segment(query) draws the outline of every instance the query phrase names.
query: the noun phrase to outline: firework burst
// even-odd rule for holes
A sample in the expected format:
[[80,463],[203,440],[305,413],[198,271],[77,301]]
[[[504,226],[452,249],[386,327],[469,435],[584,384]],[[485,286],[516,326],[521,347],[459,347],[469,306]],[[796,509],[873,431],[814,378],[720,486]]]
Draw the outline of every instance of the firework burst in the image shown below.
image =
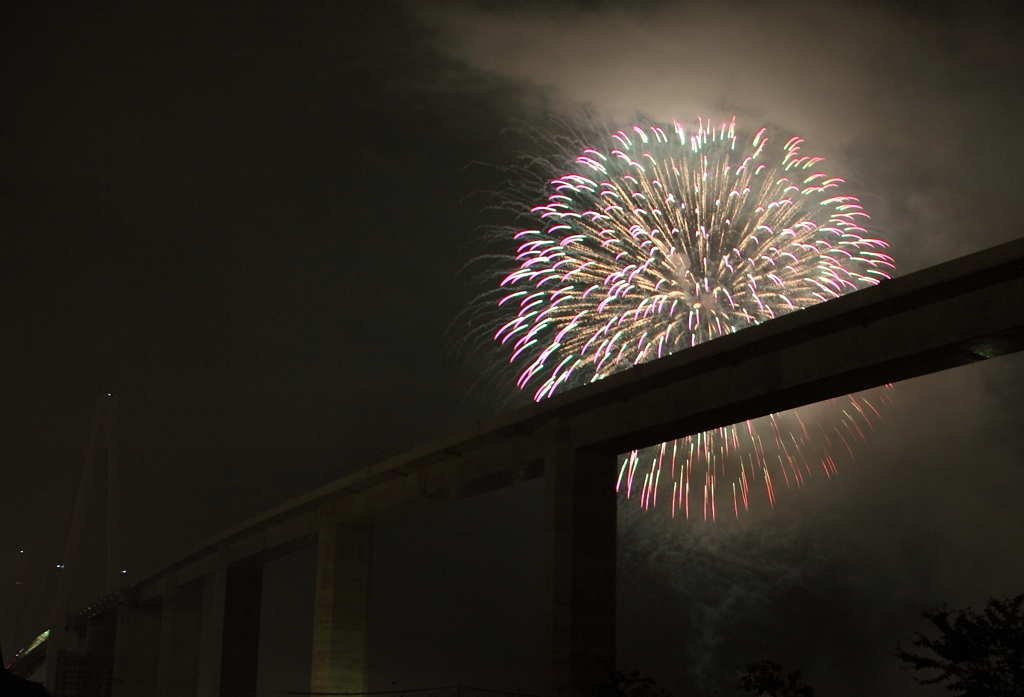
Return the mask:
[[[547,202],[531,209],[536,228],[518,230],[516,268],[502,279],[499,306],[508,313],[493,337],[510,350],[510,362],[520,366],[517,384],[539,401],[557,392],[879,282],[895,268],[882,240],[870,238],[861,224],[868,218],[857,198],[842,192],[844,181],[821,171],[822,158],[803,155],[801,138],[791,138],[780,148],[772,148],[764,128],[742,143],[733,121],[718,128],[703,124],[688,134],[681,125],[638,127],[613,133],[606,148],[583,149],[572,167],[552,180]],[[704,433],[627,455],[622,466],[618,485],[648,508],[656,503],[660,489],[671,498],[672,513],[691,514],[691,494],[705,517],[715,518],[719,497],[728,491],[735,514],[748,506],[751,485],[760,480],[771,502],[775,499],[774,477],[799,487],[815,462],[829,475],[836,470],[832,452],[862,438],[877,410],[867,396],[833,403],[838,416],[826,427],[792,412]]]

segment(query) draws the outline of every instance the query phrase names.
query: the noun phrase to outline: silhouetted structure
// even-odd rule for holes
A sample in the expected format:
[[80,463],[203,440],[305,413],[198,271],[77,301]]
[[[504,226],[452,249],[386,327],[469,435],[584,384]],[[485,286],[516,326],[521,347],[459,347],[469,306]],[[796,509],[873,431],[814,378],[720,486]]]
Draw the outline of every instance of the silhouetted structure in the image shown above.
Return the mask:
[[[46,686],[56,694],[80,697],[105,697],[110,694],[115,642],[116,606],[125,598],[117,592],[121,580],[119,532],[119,454],[117,397],[108,393],[98,400],[62,563],[62,569],[51,621],[51,632],[47,644],[47,666]],[[97,480],[103,481],[103,534],[106,552],[100,582],[107,596],[74,616],[69,616],[72,586],[75,582],[84,583],[86,521],[91,507],[99,505],[94,488]]]
[[31,681],[14,673],[10,668],[5,666],[2,651],[0,649],[0,697],[50,697],[50,693],[39,683]]
[[[544,475],[543,689],[546,695],[593,695],[614,663],[616,498],[614,490],[617,454],[778,411],[1018,351],[1024,346],[1024,243],[1022,239],[899,278],[660,359],[472,427],[460,433],[381,462],[276,507],[225,532],[129,589],[54,627],[58,645],[66,648],[75,634],[89,652],[109,658],[111,696],[250,695],[255,681],[263,563],[303,547],[318,547],[311,692],[358,692],[366,689],[365,626],[372,530],[375,521]],[[100,681],[105,672],[82,664],[78,674]],[[61,651],[48,653],[54,676],[60,673]]]

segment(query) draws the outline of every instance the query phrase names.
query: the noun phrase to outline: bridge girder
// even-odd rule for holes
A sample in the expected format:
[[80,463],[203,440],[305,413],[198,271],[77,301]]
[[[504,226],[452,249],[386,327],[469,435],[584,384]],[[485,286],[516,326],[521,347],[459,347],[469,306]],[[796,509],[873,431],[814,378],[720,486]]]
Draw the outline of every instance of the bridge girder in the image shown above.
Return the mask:
[[[620,453],[826,399],[1019,351],[1024,347],[1024,238],[904,276],[715,340],[492,419],[478,422],[469,429],[357,471],[231,528],[135,586],[130,593],[139,603],[151,602],[181,586],[220,574],[230,565],[257,564],[314,543],[322,530],[347,525],[364,530],[374,522],[545,475],[545,691],[549,694],[585,694],[594,678],[598,659],[608,661],[614,658],[614,545],[603,538],[614,532],[614,496],[603,497],[594,492],[613,489],[615,468],[606,466]],[[605,481],[587,481],[598,470]]]

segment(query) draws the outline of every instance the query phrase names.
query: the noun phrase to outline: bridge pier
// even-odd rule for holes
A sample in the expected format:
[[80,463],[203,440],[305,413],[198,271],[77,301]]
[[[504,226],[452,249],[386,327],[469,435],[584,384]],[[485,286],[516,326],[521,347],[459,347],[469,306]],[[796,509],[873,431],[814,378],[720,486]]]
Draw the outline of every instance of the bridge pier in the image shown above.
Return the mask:
[[236,564],[223,567],[192,583],[168,588],[162,595],[162,607],[123,605],[119,607],[115,645],[112,697],[240,697],[254,695],[256,687],[260,615],[262,596],[262,566],[254,564]]
[[365,692],[367,688],[366,633],[372,536],[372,527],[348,527],[343,525],[331,524],[319,528],[315,596],[311,692]]
[[257,676],[260,617],[262,601],[262,566],[257,564],[237,564],[218,569],[207,577],[203,591],[197,670],[197,697],[235,697],[241,695],[249,696],[255,693]]
[[199,657],[197,671],[197,697],[219,697],[221,690],[221,678],[222,654],[224,639],[224,612],[228,573],[226,565],[206,577],[203,589],[202,607],[200,625]]
[[256,693],[263,572],[262,565],[230,565],[226,571],[222,629],[222,642],[220,672],[220,697],[249,697]]
[[132,605],[119,605],[116,610],[117,614],[112,673],[111,697],[149,697],[154,694],[157,681],[161,627],[161,608]]
[[200,620],[202,601],[201,585],[196,583],[169,588],[163,595],[159,639],[156,697],[193,697],[197,691],[197,676],[200,636]]
[[573,449],[568,428],[562,421],[555,421],[550,428],[544,455],[544,491],[542,692],[547,697],[589,697],[599,693],[614,675],[615,662],[616,580],[616,455]]

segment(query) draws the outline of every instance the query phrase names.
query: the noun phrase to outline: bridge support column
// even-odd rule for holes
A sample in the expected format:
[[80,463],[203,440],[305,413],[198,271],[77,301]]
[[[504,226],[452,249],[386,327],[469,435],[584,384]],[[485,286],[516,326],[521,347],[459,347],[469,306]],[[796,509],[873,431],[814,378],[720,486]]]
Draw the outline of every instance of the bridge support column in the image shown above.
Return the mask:
[[246,564],[223,567],[208,576],[204,584],[201,616],[197,676],[197,697],[221,697],[252,696],[256,691],[262,594],[262,566]]
[[313,651],[311,678],[311,692],[363,692],[367,691],[366,635],[372,531],[371,527],[347,527],[340,525],[326,525],[319,530],[315,597]]
[[197,583],[171,588],[164,593],[160,627],[157,685],[153,693],[158,697],[194,697],[197,692],[197,674],[200,632],[201,593]]
[[119,605],[117,609],[116,629],[111,688],[111,697],[150,697],[156,693],[161,630],[161,608],[130,605]]
[[224,611],[226,590],[227,568],[223,567],[208,576],[205,580],[203,591],[202,609],[200,629],[199,657],[197,673],[197,697],[220,697],[222,655],[224,631]]
[[223,620],[219,684],[221,697],[249,697],[256,694],[259,642],[260,619],[262,600],[263,568],[258,565],[232,565],[227,568],[224,580]]
[[545,453],[544,494],[542,689],[545,697],[588,697],[597,693],[614,674],[615,661],[616,545],[616,456],[572,449],[566,426],[559,424],[552,427]]

